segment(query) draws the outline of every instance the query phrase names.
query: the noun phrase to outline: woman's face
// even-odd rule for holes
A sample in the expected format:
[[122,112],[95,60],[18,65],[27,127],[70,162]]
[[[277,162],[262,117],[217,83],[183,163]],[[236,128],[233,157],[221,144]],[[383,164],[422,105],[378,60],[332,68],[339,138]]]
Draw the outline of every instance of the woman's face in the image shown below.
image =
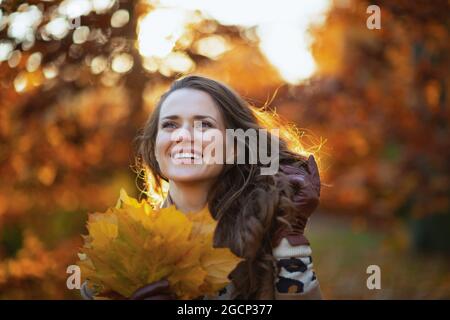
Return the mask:
[[213,180],[219,175],[223,167],[223,161],[210,161],[211,149],[215,149],[219,157],[224,151],[223,145],[225,134],[225,125],[221,113],[212,98],[206,92],[188,88],[174,90],[161,105],[155,149],[155,155],[162,174],[170,181],[189,182]]

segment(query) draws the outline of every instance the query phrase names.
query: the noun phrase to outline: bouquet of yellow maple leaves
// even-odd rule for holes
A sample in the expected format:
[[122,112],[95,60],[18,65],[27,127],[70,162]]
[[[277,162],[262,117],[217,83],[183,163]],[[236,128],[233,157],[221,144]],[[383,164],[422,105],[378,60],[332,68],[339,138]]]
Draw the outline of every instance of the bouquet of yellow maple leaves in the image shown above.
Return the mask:
[[214,295],[229,283],[228,275],[234,269],[241,259],[233,254],[228,248],[213,248],[213,233],[217,224],[206,207],[199,212],[186,214],[179,211],[173,205],[167,208],[156,209],[146,200],[139,201],[131,197],[122,189],[116,205],[103,213],[94,213],[89,215],[87,226],[89,234],[84,237],[84,245],[81,249],[79,264],[83,280],[87,280],[90,287],[101,293],[112,291],[128,298],[138,288],[158,280],[168,279],[171,290],[178,299],[191,299],[204,295]]

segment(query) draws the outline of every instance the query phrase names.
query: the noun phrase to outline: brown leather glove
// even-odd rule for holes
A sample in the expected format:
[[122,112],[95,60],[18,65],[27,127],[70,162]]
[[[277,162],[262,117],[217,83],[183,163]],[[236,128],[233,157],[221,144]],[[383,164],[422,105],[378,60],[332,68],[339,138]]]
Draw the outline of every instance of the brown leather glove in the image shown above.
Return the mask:
[[163,280],[157,281],[150,284],[144,286],[138,289],[130,296],[129,300],[176,300],[175,295],[170,292],[169,282],[165,279]]
[[276,229],[272,244],[274,248],[278,245],[282,238],[286,237],[291,245],[309,245],[309,242],[304,235],[304,230],[309,217],[317,207],[319,203],[321,182],[320,181],[319,171],[314,156],[310,155],[306,163],[298,168],[290,165],[281,165],[280,170],[287,175],[290,182],[294,189],[294,195],[292,200],[295,204],[296,212],[296,220],[291,222],[293,230],[289,230],[287,226],[283,225]]
[[[125,297],[114,291],[109,291],[101,293],[98,297],[101,298],[105,298],[117,300],[176,300],[176,296],[171,293],[169,289],[169,283],[166,279],[158,281],[146,285],[138,289],[128,298]],[[93,296],[89,298],[89,299],[93,299]]]

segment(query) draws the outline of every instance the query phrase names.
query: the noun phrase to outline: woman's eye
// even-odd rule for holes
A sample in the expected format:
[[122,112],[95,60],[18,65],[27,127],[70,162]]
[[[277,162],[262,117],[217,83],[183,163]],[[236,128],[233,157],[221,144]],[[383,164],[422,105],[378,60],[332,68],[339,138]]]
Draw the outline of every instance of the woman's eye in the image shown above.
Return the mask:
[[202,121],[202,128],[213,128],[213,126],[210,122],[206,121]]
[[176,128],[176,123],[168,121],[168,122],[161,123],[163,124],[160,126],[164,129],[169,128],[169,129],[174,128]]

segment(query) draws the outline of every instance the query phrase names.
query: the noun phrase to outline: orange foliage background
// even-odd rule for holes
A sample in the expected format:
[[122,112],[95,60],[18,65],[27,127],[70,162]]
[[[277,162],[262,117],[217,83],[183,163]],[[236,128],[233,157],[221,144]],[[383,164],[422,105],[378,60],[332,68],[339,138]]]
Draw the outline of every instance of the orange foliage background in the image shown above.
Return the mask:
[[[323,24],[311,27],[312,43],[311,50],[317,64],[317,73],[298,85],[288,84],[260,51],[251,31],[237,26],[226,26],[203,17],[190,26],[190,43],[176,43],[177,50],[186,53],[195,64],[192,71],[227,82],[252,104],[262,106],[269,101],[271,107],[302,130],[305,146],[315,148],[323,182],[320,207],[310,232],[317,255],[316,265],[326,296],[334,298],[450,297],[450,272],[447,266],[435,270],[410,291],[406,274],[398,276],[401,281],[383,296],[376,296],[350,286],[354,280],[348,268],[362,270],[372,261],[365,255],[370,249],[351,247],[358,241],[371,238],[377,249],[371,259],[379,258],[392,273],[410,262],[410,252],[426,252],[420,258],[436,265],[450,265],[444,256],[450,252],[449,165],[450,161],[449,118],[449,48],[448,1],[353,1],[334,1]],[[13,67],[6,61],[0,62],[0,298],[37,299],[79,298],[78,293],[65,288],[67,266],[75,263],[88,212],[101,211],[113,204],[121,186],[138,194],[132,140],[150,113],[157,99],[172,81],[184,73],[163,73],[146,69],[144,60],[135,46],[138,19],[153,8],[144,1],[120,1],[120,8],[129,11],[131,21],[120,28],[110,28],[110,18],[116,7],[103,14],[91,14],[82,18],[82,23],[102,33],[97,40],[74,45],[70,34],[61,40],[46,41],[37,37],[32,49],[21,51],[19,62]],[[128,53],[133,59],[133,67],[126,73],[108,71],[93,73],[89,63],[94,56],[104,56],[109,62],[116,53]],[[210,35],[220,35],[231,47],[217,60],[195,53],[194,42]],[[329,267],[331,244],[336,241],[344,249],[355,254],[356,262],[350,266],[336,263]],[[366,29],[366,9],[369,4],[378,4],[382,11],[382,27],[379,31]],[[36,70],[27,72],[27,59],[34,52],[42,52],[42,61]],[[5,14],[20,10],[21,1],[3,1],[0,6]],[[39,4],[45,13],[54,3],[27,0],[28,4]],[[332,238],[328,237],[342,221],[344,233]],[[417,275],[430,268],[429,264],[418,264]],[[380,243],[369,235],[373,233],[386,235]],[[394,261],[398,251],[407,255],[404,260]],[[48,67],[58,71],[56,77],[48,77]],[[0,39],[8,39],[7,31],[4,27],[0,32]],[[348,256],[332,257],[344,261]]]

